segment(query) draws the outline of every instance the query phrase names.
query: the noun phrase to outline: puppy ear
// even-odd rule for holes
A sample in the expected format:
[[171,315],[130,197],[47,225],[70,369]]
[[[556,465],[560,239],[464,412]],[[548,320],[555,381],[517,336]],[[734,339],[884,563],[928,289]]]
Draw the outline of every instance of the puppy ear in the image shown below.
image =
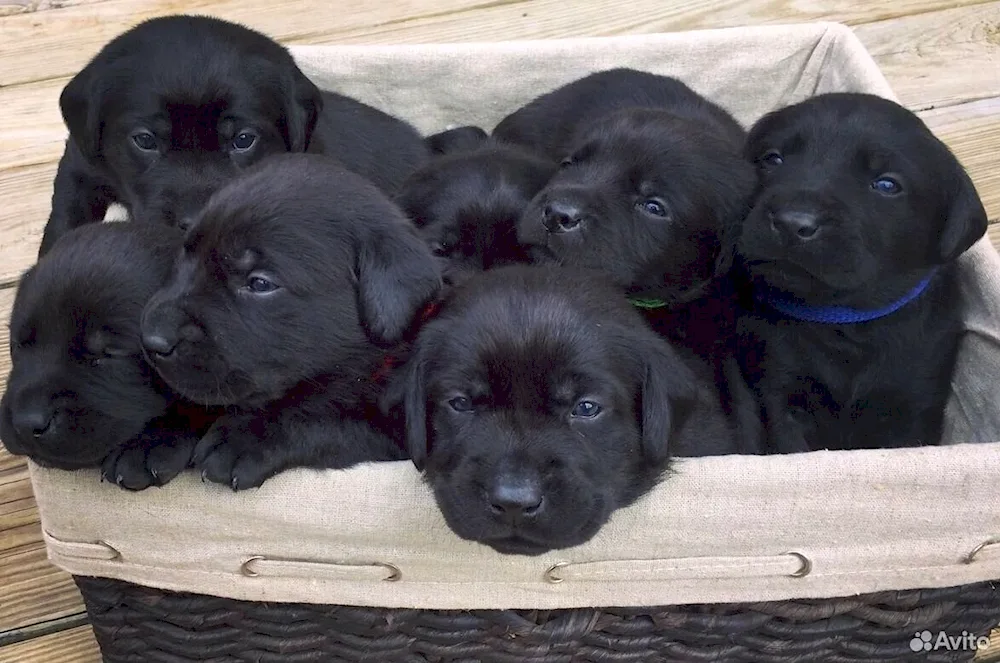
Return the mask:
[[987,230],[988,220],[984,206],[971,179],[965,170],[956,161],[956,170],[951,188],[952,192],[945,214],[945,221],[940,235],[938,260],[942,263],[946,263],[956,258],[978,241]]
[[320,89],[295,66],[290,84],[290,88],[285,96],[287,103],[284,114],[283,130],[287,147],[290,152],[306,152],[308,148],[321,111],[323,107],[323,98]]
[[369,226],[358,250],[357,267],[360,312],[362,320],[373,340],[389,343],[398,342],[410,327],[418,311],[441,289],[441,273],[438,263],[411,223],[400,212],[397,222],[377,228]]
[[100,121],[103,92],[100,85],[92,80],[92,67],[88,65],[71,79],[60,94],[59,103],[62,116],[72,139],[89,163],[94,161],[100,153],[103,126]]
[[648,349],[644,359],[641,399],[642,450],[645,456],[655,463],[663,463],[670,457],[670,438],[682,427],[695,409],[699,396],[694,372],[687,366],[670,346],[662,341],[652,348],[649,343],[642,343],[636,347],[644,347]]
[[384,414],[389,415],[394,410],[398,412],[400,407],[403,418],[408,453],[418,471],[423,471],[428,453],[425,377],[425,361],[418,349],[402,367],[393,373],[380,400],[380,406]]
[[721,228],[719,238],[720,246],[715,265],[715,276],[721,276],[729,273],[734,263],[737,243],[745,219],[749,212],[759,184],[755,169],[747,161],[740,159],[730,161],[731,169],[718,189],[721,196],[717,203],[721,216]]

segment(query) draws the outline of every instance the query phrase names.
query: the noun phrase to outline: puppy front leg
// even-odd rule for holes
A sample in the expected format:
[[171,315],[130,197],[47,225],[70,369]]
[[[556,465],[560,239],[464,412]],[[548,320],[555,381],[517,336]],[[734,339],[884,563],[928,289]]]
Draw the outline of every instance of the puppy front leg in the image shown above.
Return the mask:
[[59,238],[74,228],[90,223],[102,221],[110,205],[115,199],[114,191],[108,182],[93,171],[70,138],[67,143],[65,152],[59,163],[55,177],[52,199],[52,210],[44,230],[38,256],[44,255]]
[[107,456],[102,465],[102,479],[112,482],[125,490],[140,491],[153,486],[163,486],[189,467],[199,438],[198,432],[185,420],[166,415],[150,422],[143,431]]
[[779,391],[763,397],[763,417],[765,422],[767,453],[778,454],[809,452],[811,448],[807,440],[806,426],[799,418],[789,405],[787,395]]
[[227,485],[236,490],[258,487],[266,480],[285,470],[296,467],[320,469],[343,469],[362,462],[404,459],[402,451],[388,436],[376,430],[363,420],[343,417],[333,406],[316,407],[316,402],[282,407],[276,404],[261,409],[228,414],[218,420],[199,443],[194,456],[195,468],[201,471],[204,480]]

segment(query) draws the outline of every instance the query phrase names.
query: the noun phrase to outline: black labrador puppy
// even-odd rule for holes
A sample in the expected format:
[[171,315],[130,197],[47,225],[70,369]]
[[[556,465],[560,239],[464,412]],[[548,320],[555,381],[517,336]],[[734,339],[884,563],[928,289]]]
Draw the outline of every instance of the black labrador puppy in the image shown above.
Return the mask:
[[244,169],[268,155],[286,152],[307,152],[331,154],[390,193],[429,154],[422,138],[409,124],[347,97],[319,90],[297,66],[287,50],[264,35],[241,26],[210,17],[181,15],[149,19],[112,40],[67,84],[60,97],[61,112],[71,133],[56,176],[52,211],[40,249],[42,255],[61,234],[74,227],[103,219],[110,202],[121,202],[137,220],[181,224],[203,204],[212,192]]
[[155,374],[142,355],[139,326],[143,306],[167,278],[175,252],[181,245],[180,231],[151,229],[147,226],[117,223],[89,225],[66,234],[21,280],[10,319],[10,343],[13,365],[0,406],[0,438],[11,454],[27,456],[39,464],[67,470],[102,467],[102,476],[127,489],[138,490],[170,481],[187,466],[200,435],[210,423],[214,413],[178,399]]
[[194,401],[228,408],[196,449],[195,464],[206,479],[240,489],[258,486],[271,476],[289,467],[340,468],[361,462],[406,458],[401,449],[377,422],[378,379],[387,355],[412,325],[421,308],[434,297],[440,286],[440,274],[434,257],[404,215],[376,187],[329,158],[311,155],[274,156],[219,190],[196,217],[167,286],[155,294],[142,315],[142,342],[156,369],[172,387]]
[[891,101],[861,94],[825,94],[762,117],[750,133],[745,154],[758,165],[762,187],[738,241],[738,260],[753,287],[752,305],[739,322],[740,355],[747,380],[758,397],[766,447],[773,452],[907,446],[938,443],[961,329],[955,260],[985,233],[988,219],[972,181],[946,146],[911,112]]
[[699,298],[715,276],[725,240],[746,211],[755,183],[753,169],[741,159],[745,131],[725,110],[704,98],[679,80],[628,69],[616,69],[593,74],[540,97],[502,121],[494,131],[494,136],[531,147],[560,160],[563,166],[525,212],[518,227],[518,240],[532,246],[537,257],[567,265],[603,269],[636,300],[665,307]]
[[514,265],[474,275],[444,300],[437,315],[420,330],[408,362],[392,377],[383,402],[387,408],[403,406],[409,451],[416,466],[422,469],[449,526],[461,537],[487,544],[500,552],[529,555],[580,544],[593,537],[614,511],[635,501],[663,478],[672,457],[734,453],[735,446],[728,423],[718,408],[711,379],[700,362],[674,348],[649,329],[615,286],[599,272],[551,266]]
[[459,150],[431,160],[411,175],[402,185],[396,201],[421,229],[421,234],[442,262],[445,281],[449,284],[457,283],[466,275],[501,265],[531,261],[526,248],[518,242],[516,224],[532,198],[548,181],[557,168],[555,163],[519,148],[485,140],[479,147]]

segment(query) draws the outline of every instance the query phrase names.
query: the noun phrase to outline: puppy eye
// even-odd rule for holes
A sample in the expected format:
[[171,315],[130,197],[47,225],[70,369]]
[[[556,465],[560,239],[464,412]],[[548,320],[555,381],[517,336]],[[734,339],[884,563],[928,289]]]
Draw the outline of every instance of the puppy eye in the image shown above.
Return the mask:
[[467,397],[463,396],[459,396],[447,401],[450,407],[457,412],[468,412],[473,410],[473,402]]
[[247,291],[254,294],[266,294],[277,290],[279,286],[267,278],[258,274],[251,274],[247,279],[246,284],[242,287]]
[[580,400],[575,406],[571,413],[572,417],[587,418],[593,418],[600,414],[603,408],[598,404],[592,401],[586,400]]
[[890,196],[898,194],[902,192],[902,187],[898,181],[888,176],[880,176],[880,177],[871,182],[871,187],[879,193]]
[[254,132],[247,130],[242,131],[233,139],[232,144],[234,151],[240,152],[244,152],[252,148],[256,143],[258,136]]
[[108,346],[103,351],[104,356],[110,358],[118,358],[129,357],[133,355],[131,351],[125,348],[120,347]]
[[157,150],[157,142],[155,136],[151,133],[147,131],[142,131],[132,135],[132,140],[136,147],[142,151],[153,151]]
[[664,202],[658,199],[649,199],[640,202],[639,206],[642,211],[653,216],[665,218],[669,216],[667,208]]
[[573,156],[569,156],[565,158],[560,162],[560,167],[564,167],[571,166],[574,162]]
[[783,164],[783,158],[780,152],[776,150],[767,150],[758,160],[758,164],[764,167],[773,168]]
[[432,251],[435,256],[442,257],[448,257],[452,252],[452,247],[442,242],[434,242],[431,246]]

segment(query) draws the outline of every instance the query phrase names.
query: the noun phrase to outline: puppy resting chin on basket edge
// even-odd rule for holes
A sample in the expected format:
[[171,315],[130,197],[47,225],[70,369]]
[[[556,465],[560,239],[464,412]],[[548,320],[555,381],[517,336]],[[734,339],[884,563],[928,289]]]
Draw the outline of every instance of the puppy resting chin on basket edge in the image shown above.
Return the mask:
[[174,229],[134,223],[90,224],[67,233],[21,278],[10,319],[12,368],[0,406],[0,439],[11,454],[27,456],[42,466],[71,470],[100,467],[104,478],[128,490],[140,490],[169,482],[189,464],[196,442],[218,413],[184,401],[167,386],[143,358],[139,335],[139,321],[144,304],[167,279],[174,254],[181,246],[182,234]]
[[377,418],[378,375],[390,348],[403,338],[421,307],[435,295],[442,281],[433,256],[401,211],[370,183],[329,158],[310,155],[283,155],[265,161],[216,193],[194,221],[168,284],[153,297],[142,315],[142,341],[150,360],[167,383],[194,401],[226,406],[226,412],[200,442],[193,460],[204,478],[239,489],[258,486],[271,476],[291,467],[343,468],[360,462],[401,459],[406,456]]
[[971,179],[945,145],[912,113],[892,101],[869,95],[828,93],[762,117],[749,134],[746,155],[758,164],[761,186],[753,210],[743,224],[737,247],[738,265],[750,282],[752,297],[737,326],[743,374],[756,394],[765,449],[770,452],[909,446],[939,443],[962,326],[955,260],[985,234],[988,219]]
[[571,268],[520,265],[497,268],[471,276],[444,301],[435,317],[420,330],[408,362],[391,379],[382,405],[387,409],[399,406],[405,416],[408,448],[415,464],[423,473],[448,524],[458,536],[487,545],[502,553],[532,555],[583,544],[596,534],[616,509],[629,505],[653,488],[666,473],[672,457],[736,453],[732,431],[718,404],[710,372],[699,360],[651,331],[617,288],[598,272]]

